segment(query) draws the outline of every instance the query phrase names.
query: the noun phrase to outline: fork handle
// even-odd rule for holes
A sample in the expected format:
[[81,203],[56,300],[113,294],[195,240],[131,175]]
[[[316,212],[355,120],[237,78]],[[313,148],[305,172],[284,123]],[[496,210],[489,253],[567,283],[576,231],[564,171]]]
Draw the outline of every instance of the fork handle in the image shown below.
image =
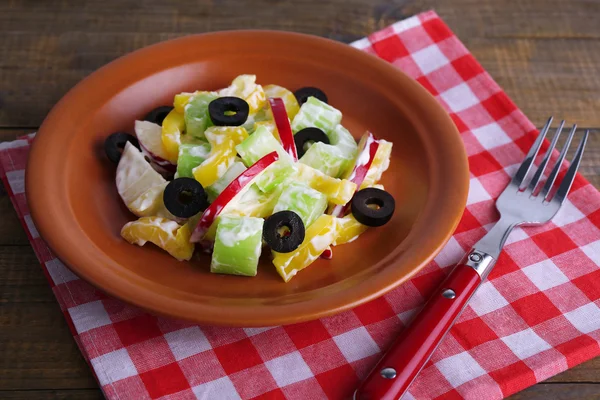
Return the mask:
[[354,400],[391,400],[400,398],[426,363],[445,335],[450,329],[475,291],[479,286],[482,280],[478,270],[470,264],[468,257],[474,253],[469,253],[452,271],[408,327],[404,330],[354,393]]

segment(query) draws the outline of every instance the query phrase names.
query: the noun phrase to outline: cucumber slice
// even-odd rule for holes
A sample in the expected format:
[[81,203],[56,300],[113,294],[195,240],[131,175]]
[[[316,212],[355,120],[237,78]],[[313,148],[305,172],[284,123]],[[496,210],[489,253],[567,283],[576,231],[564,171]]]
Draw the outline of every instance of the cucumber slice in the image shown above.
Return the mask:
[[283,184],[293,175],[297,172],[293,163],[284,159],[280,159],[267,167],[255,181],[256,186],[264,193],[268,193],[275,189],[278,186]]
[[236,146],[236,150],[243,160],[246,166],[250,166],[264,156],[274,151],[278,153],[280,160],[287,160],[292,163],[292,158],[287,154],[277,139],[263,126],[258,126],[254,133],[244,140],[243,142]]
[[294,133],[302,129],[309,127],[315,127],[319,128],[328,134],[339,124],[342,118],[342,113],[338,110],[326,103],[322,102],[314,97],[309,97],[306,103],[302,105],[298,113],[294,118],[292,122],[292,129]]
[[331,144],[326,144],[321,142],[313,143],[300,160],[304,164],[312,167],[332,177],[337,178],[341,177],[352,165],[357,154],[358,148],[356,141],[348,130],[338,123],[331,132],[327,133]]
[[336,178],[340,176],[348,162],[352,161],[345,158],[339,149],[331,145],[321,142],[313,143],[299,161],[302,163],[318,170],[329,176]]
[[179,147],[179,153],[177,161],[177,177],[189,177],[193,178],[192,170],[206,160],[210,154],[211,148],[210,144],[205,142],[198,144],[181,144]]
[[346,161],[344,165],[341,168],[340,175],[336,177],[342,176],[346,171],[353,166],[354,159],[356,158],[358,150],[358,145],[356,140],[348,130],[339,123],[332,131],[327,134],[330,140],[330,144],[338,149],[342,153],[343,157]]
[[212,203],[225,188],[236,178],[243,172],[247,169],[241,161],[235,161],[223,175],[212,185],[206,188],[207,195],[210,202]]
[[208,104],[219,96],[213,92],[199,92],[192,97],[184,108],[184,116],[186,127],[186,132],[187,134],[197,138],[204,138],[204,132],[208,126],[212,126],[212,122],[209,116],[208,109]]
[[327,196],[318,191],[313,189],[306,185],[299,183],[292,183],[283,190],[274,208],[273,213],[286,210],[292,211],[298,214],[307,228],[321,215],[324,213],[327,207]]
[[211,272],[216,273],[249,276],[255,276],[257,272],[258,263],[262,248],[262,233],[264,220],[262,218],[231,216],[220,216],[217,221],[217,227],[214,248],[211,263]]

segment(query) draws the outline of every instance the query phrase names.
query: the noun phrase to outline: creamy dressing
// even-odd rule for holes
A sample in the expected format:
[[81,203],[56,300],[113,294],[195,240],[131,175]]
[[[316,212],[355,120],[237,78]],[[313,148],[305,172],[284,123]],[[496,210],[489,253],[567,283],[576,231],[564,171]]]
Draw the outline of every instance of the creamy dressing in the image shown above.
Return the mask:
[[188,154],[194,157],[197,157],[206,159],[210,153],[211,149],[210,146],[200,145],[197,146],[189,147]]
[[252,218],[246,217],[242,218],[231,219],[228,221],[222,221],[221,223],[225,222],[226,226],[220,225],[218,231],[218,238],[225,247],[233,247],[240,242],[258,234],[262,227],[264,220],[261,218]]
[[334,237],[335,229],[332,229],[325,234],[319,235],[312,238],[309,243],[315,250],[321,252],[329,246],[333,241]]
[[229,168],[229,164],[226,159],[225,161],[222,162],[218,164],[217,169],[217,173],[218,177],[220,177],[224,175],[228,169]]

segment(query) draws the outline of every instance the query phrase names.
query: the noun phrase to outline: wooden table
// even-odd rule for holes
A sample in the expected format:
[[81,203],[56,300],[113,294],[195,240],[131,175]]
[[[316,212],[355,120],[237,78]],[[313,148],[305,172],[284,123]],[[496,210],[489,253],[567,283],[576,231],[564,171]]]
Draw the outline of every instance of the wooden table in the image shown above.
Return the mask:
[[[21,134],[35,131],[52,106],[78,81],[102,65],[128,52],[159,41],[191,33],[240,28],[265,28],[298,31],[350,42],[396,21],[432,8],[438,12],[489,72],[532,120],[539,125],[551,114],[586,127],[595,128],[580,171],[600,188],[600,30],[600,0],[504,0],[301,0],[256,0],[249,2],[230,0],[161,0],[2,0],[0,4],[0,141],[10,140]],[[75,344],[5,191],[0,187],[0,399],[101,399],[102,395]],[[600,397],[600,358],[574,368],[516,395],[511,399],[596,399]]]

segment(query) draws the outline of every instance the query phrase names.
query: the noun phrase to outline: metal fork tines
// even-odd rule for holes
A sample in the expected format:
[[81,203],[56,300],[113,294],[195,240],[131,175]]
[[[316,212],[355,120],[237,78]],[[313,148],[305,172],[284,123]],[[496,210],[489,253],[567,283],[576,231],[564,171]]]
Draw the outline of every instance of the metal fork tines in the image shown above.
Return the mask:
[[556,130],[547,150],[530,180],[527,180],[537,155],[553,121],[551,116],[536,139],[511,181],[496,202],[496,206],[501,216],[499,221],[474,247],[475,251],[488,255],[497,260],[506,239],[514,227],[520,225],[537,225],[546,223],[554,217],[564,202],[575,178],[589,134],[589,129],[584,133],[568,168],[557,189],[553,191],[558,175],[578,126],[573,125],[555,163],[548,177],[544,180],[544,172],[549,164],[552,155],[566,121],[562,121]]

